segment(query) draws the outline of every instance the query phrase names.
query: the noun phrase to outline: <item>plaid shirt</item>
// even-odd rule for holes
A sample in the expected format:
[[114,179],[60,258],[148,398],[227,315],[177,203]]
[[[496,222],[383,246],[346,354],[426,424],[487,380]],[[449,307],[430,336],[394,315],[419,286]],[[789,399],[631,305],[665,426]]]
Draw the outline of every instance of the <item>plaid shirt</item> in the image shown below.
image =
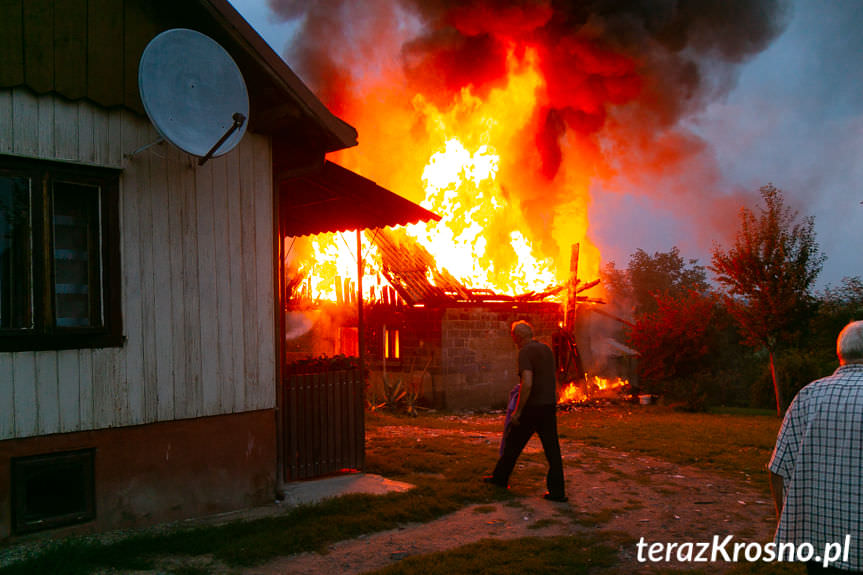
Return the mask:
[[863,569],[863,436],[863,364],[850,364],[839,367],[831,376],[810,383],[799,392],[786,413],[769,466],[770,471],[783,477],[785,489],[785,502],[775,538],[775,542],[812,543],[817,554],[822,553],[827,543],[844,543],[846,534],[851,536],[848,562],[832,563],[834,567],[857,570]]

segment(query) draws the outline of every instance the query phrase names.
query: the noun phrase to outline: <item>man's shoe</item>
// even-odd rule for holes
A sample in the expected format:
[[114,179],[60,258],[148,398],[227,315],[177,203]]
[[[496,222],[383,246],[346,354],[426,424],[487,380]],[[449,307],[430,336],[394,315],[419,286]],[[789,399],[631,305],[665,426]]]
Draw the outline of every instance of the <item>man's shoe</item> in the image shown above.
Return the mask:
[[556,502],[567,502],[568,498],[564,495],[555,495],[548,492],[544,493],[544,499]]
[[490,484],[501,488],[508,489],[508,485],[503,484],[495,480],[493,476],[486,476],[482,479],[484,483]]

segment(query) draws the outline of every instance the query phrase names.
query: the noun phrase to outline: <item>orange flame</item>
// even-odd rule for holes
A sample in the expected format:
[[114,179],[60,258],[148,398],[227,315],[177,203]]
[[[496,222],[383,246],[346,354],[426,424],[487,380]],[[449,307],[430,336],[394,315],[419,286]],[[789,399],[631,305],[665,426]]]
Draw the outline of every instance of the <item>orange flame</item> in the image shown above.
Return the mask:
[[571,382],[561,390],[558,399],[558,403],[562,404],[581,403],[588,401],[588,395],[578,386],[573,382]]
[[[348,116],[364,139],[358,149],[339,152],[336,161],[441,215],[441,221],[408,226],[402,231],[430,251],[438,265],[471,289],[486,289],[509,295],[544,291],[568,280],[570,246],[577,242],[581,244],[581,269],[595,275],[599,268],[599,252],[587,238],[588,173],[581,174],[575,161],[551,182],[538,175],[535,143],[529,138],[545,97],[545,82],[538,68],[536,52],[530,49],[509,55],[507,83],[480,98],[466,88],[444,108],[420,94],[412,95],[408,109],[401,105],[405,95],[396,87],[381,85],[379,94],[355,102]],[[355,234],[329,235],[313,238],[305,272],[311,274],[312,291],[321,299],[334,299],[335,278],[356,278]],[[385,285],[378,271],[376,249],[369,243],[367,272],[378,277],[370,284]],[[546,194],[557,198],[554,212],[541,205]],[[577,141],[568,143],[572,154],[578,151]],[[560,204],[561,196],[571,199]],[[364,297],[371,297],[367,287]]]
[[628,380],[620,377],[612,379],[597,376],[593,376],[579,385],[575,382],[571,382],[562,388],[559,393],[558,404],[571,404],[586,403],[592,399],[612,397],[616,395],[629,384]]

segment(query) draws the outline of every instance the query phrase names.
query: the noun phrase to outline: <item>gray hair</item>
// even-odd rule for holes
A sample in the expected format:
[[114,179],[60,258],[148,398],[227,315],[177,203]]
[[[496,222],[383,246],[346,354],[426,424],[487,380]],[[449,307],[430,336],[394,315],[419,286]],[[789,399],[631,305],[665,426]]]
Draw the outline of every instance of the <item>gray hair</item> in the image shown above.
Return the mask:
[[533,338],[533,329],[530,323],[520,320],[513,323],[511,327],[511,334],[519,338],[519,339],[527,341]]
[[841,365],[848,363],[863,363],[863,321],[855,321],[848,324],[840,333],[837,340],[837,354]]

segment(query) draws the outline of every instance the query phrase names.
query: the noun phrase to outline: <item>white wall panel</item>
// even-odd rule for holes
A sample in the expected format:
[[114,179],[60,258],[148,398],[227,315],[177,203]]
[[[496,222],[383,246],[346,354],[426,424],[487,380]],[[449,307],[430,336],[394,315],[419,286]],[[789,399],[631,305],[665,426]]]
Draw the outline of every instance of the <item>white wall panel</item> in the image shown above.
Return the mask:
[[37,411],[36,356],[35,352],[20,352],[12,355],[12,380],[14,389],[11,397],[14,411],[14,436],[28,436],[37,434]]
[[0,438],[13,436],[15,429],[14,377],[13,354],[0,354]]
[[35,369],[35,379],[37,414],[37,433],[42,434],[57,432],[60,428],[59,401],[60,401],[57,364],[57,351],[52,351],[41,352],[36,356]]
[[13,94],[11,90],[0,90],[0,153],[7,154],[13,153],[14,135],[13,104]]
[[274,276],[271,155],[269,139],[249,132],[235,150],[200,167],[186,154],[166,143],[155,145],[129,159],[128,154],[156,140],[157,135],[147,119],[121,109],[105,110],[85,101],[70,102],[47,95],[37,96],[25,89],[0,90],[0,153],[122,168],[120,202],[123,331],[127,341],[120,348],[0,353],[0,439],[120,426],[270,408],[275,406]]
[[64,432],[78,431],[81,426],[81,410],[82,392],[80,382],[80,363],[79,350],[62,350],[57,353],[57,381],[59,396],[59,431]]
[[[140,253],[146,247],[142,245],[139,229],[142,225],[140,207],[146,197],[147,163],[144,158],[137,156],[125,162],[120,198],[121,258],[123,293],[122,298],[123,332],[126,339],[124,360],[126,371],[127,396],[130,412],[138,414],[140,421],[144,422],[145,404],[143,387],[144,375],[144,340],[142,315],[143,283],[144,270]],[[139,148],[148,139],[142,134],[143,128],[125,115],[122,125],[121,149],[128,153]],[[104,422],[112,419],[103,398],[107,391],[94,390],[95,422]]]
[[37,97],[28,90],[13,90],[11,101],[13,107],[12,120],[13,125],[12,134],[13,153],[17,155],[35,156],[39,153],[38,144],[40,139],[38,135],[40,123],[39,105]]

